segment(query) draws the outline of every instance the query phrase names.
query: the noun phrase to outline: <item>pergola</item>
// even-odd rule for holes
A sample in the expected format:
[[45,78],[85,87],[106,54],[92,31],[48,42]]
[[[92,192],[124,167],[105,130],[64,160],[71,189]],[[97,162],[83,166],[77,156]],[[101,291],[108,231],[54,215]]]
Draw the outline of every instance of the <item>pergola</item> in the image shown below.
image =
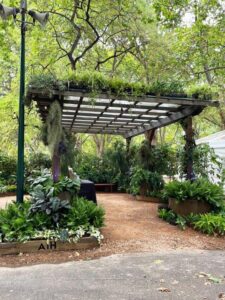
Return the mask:
[[188,117],[198,115],[205,108],[209,106],[218,106],[218,101],[202,100],[193,98],[174,96],[146,95],[138,96],[128,93],[125,95],[113,95],[105,91],[94,94],[86,89],[68,88],[64,90],[55,89],[50,92],[29,86],[27,94],[28,99],[36,100],[38,111],[43,121],[45,121],[47,116],[50,105],[56,100],[61,104],[62,110],[62,124],[64,128],[76,133],[103,134],[122,135],[126,140],[150,130],[159,128],[171,124]]

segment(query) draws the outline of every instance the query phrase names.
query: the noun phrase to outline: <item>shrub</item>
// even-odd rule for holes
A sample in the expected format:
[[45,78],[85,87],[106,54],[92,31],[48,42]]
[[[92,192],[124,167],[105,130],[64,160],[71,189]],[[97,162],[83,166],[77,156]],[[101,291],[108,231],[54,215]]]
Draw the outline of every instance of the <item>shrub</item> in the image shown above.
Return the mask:
[[71,205],[71,208],[68,214],[65,219],[67,227],[67,228],[75,230],[78,226],[82,225],[85,227],[93,226],[97,228],[100,228],[104,226],[104,213],[105,215],[104,209],[100,206],[98,206],[94,203],[83,198],[73,198]]
[[137,195],[141,193],[144,189],[144,192],[146,196],[151,195],[152,192],[156,192],[161,191],[164,185],[163,179],[161,175],[156,172],[151,172],[138,167],[135,167],[132,171],[132,173],[130,183],[130,191],[133,195]]
[[26,172],[28,176],[32,174],[34,170],[38,170],[47,169],[51,168],[52,164],[52,162],[49,155],[42,153],[33,153],[31,154],[30,154],[27,160],[26,167]]
[[164,209],[160,209],[159,208],[158,213],[159,218],[160,218],[171,224],[178,225],[179,228],[183,230],[186,228],[186,225],[189,225],[194,228],[194,229],[206,234],[213,235],[224,235],[225,233],[225,222],[224,213],[214,214],[216,213],[198,214],[191,214],[187,216],[183,217],[184,216],[177,215],[171,210]]
[[[194,147],[193,152],[193,168],[195,176],[202,178],[200,177],[202,177],[211,181],[215,178],[221,182],[223,181],[223,178],[221,170],[222,168],[222,164],[220,159],[215,153],[214,149],[210,148],[209,145],[203,144],[201,144]],[[178,149],[177,156],[178,164],[179,166],[178,171],[181,176],[182,177],[186,177],[185,171],[187,170],[185,169],[186,163],[186,159],[187,159],[184,147]]]
[[198,220],[196,220],[192,223],[195,229],[207,234],[211,235],[213,234],[224,235],[225,233],[225,220],[224,215],[218,214],[218,215],[210,213],[206,214],[204,214],[199,216]]
[[177,165],[175,152],[167,145],[161,145],[153,146],[155,147],[150,146],[148,141],[144,141],[137,152],[137,161],[140,166],[144,169],[151,171],[158,172],[159,174],[173,176],[171,175],[177,174],[177,170],[178,166]]
[[27,178],[30,185],[30,190],[32,195],[32,191],[38,186],[43,188],[43,191],[47,194],[45,195],[57,196],[62,192],[68,191],[71,195],[75,195],[79,192],[80,186],[80,181],[79,177],[75,178],[76,179],[71,179],[67,177],[62,177],[57,183],[53,182],[52,174],[51,173],[48,169],[43,169],[40,174],[38,172],[37,176]]
[[8,181],[11,183],[15,183],[16,165],[16,159],[5,154],[1,152],[0,153],[0,178],[4,180]]
[[203,179],[199,179],[193,182],[189,181],[180,182],[175,181],[168,183],[165,187],[165,192],[168,197],[176,199],[178,203],[190,199],[192,199],[209,203],[214,210],[220,210],[224,208],[224,196],[223,187],[212,183],[207,180]]
[[[49,206],[45,209],[38,209],[34,210],[33,204],[29,201],[25,201],[24,203],[20,204],[15,203],[15,202],[8,204],[6,208],[0,210],[0,242],[8,242],[17,241],[22,242],[34,239],[52,238],[73,241],[77,241],[81,236],[88,235],[95,236],[99,241],[102,237],[99,230],[104,224],[104,212],[103,208],[97,206],[93,203],[87,200],[78,198],[74,198],[70,206],[63,208],[66,209],[66,213],[62,213],[62,205],[57,200],[57,203],[52,203],[51,210],[55,204],[54,211],[54,216],[58,211],[59,215],[57,224],[52,222],[52,212],[48,212]],[[41,206],[44,207],[44,203],[40,203]]]

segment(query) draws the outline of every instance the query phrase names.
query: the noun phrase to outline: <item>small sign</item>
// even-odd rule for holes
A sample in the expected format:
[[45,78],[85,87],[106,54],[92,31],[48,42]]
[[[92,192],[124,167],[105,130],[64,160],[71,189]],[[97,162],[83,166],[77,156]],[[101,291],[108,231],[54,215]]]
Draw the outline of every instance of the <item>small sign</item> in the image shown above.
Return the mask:
[[38,249],[39,250],[56,250],[57,248],[57,246],[56,241],[50,241],[49,243],[45,245],[42,243],[40,245]]

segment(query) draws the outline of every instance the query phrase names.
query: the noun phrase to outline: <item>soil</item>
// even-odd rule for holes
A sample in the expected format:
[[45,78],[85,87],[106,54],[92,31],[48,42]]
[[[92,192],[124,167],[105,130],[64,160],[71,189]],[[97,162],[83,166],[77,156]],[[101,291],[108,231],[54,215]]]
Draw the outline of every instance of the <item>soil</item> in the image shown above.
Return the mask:
[[[25,265],[29,265],[47,263],[58,263],[77,260],[88,260],[119,253],[146,252],[158,252],[179,249],[193,250],[197,249],[218,250],[225,250],[225,237],[206,236],[189,228],[183,231],[176,227],[165,222],[157,217],[157,210],[158,204],[134,200],[134,198],[126,194],[106,193],[97,194],[98,204],[104,206],[106,213],[106,225],[102,231],[104,238],[101,247],[92,250],[74,251],[48,252],[4,256],[0,257],[0,266],[15,267]],[[4,207],[5,203],[9,202],[12,198],[0,198],[0,206]]]

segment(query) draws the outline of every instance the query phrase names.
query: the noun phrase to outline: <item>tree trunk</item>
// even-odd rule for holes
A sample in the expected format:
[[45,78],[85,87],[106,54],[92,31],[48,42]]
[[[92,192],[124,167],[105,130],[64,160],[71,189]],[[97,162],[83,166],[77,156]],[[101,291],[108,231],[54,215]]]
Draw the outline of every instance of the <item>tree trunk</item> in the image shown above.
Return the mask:
[[181,123],[182,127],[185,132],[185,141],[186,141],[184,149],[185,150],[183,170],[186,175],[186,179],[189,180],[194,180],[195,178],[193,167],[193,158],[194,150],[196,146],[194,138],[194,132],[192,124],[192,117],[190,116],[181,121]]

